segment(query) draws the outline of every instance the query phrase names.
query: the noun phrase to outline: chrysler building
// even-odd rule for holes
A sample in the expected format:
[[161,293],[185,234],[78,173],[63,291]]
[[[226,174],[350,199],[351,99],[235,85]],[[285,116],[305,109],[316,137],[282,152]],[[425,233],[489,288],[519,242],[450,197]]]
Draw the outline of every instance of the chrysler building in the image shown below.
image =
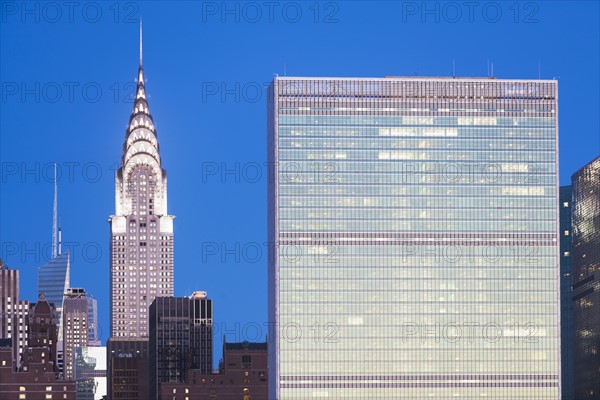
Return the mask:
[[149,107],[144,81],[144,73],[142,65],[142,28],[140,22],[140,57],[136,92],[132,111],[126,131],[121,163],[115,177],[115,215],[110,216],[109,221],[111,227],[110,256],[111,260],[110,277],[111,302],[110,307],[111,329],[111,338],[139,338],[148,336],[148,308],[156,296],[173,296],[174,291],[173,226],[174,216],[167,214],[167,182],[166,171],[162,168],[157,135]]

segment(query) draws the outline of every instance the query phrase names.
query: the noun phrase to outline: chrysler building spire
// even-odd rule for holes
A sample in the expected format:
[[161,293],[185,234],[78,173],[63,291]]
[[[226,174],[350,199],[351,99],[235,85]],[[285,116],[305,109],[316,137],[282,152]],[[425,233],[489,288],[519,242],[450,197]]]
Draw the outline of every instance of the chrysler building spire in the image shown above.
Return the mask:
[[173,296],[173,216],[167,213],[167,172],[162,166],[156,130],[149,108],[146,92],[142,61],[142,25],[140,19],[140,62],[133,108],[125,134],[120,167],[116,172],[115,181],[115,214],[109,218],[111,229],[111,269],[110,274],[111,288],[111,337],[139,338],[148,336],[148,308],[156,296]]
[[140,59],[139,63],[140,65],[140,69],[142,66],[142,52],[143,48],[142,43],[142,19],[140,16],[139,34],[139,53]]

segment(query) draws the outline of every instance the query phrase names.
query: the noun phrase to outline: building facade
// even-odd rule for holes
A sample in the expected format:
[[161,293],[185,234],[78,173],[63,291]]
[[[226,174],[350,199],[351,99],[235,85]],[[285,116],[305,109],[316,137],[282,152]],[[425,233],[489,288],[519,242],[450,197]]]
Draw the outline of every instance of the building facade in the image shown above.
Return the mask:
[[148,338],[109,338],[107,345],[107,367],[108,399],[117,400],[148,400],[150,395],[150,391],[148,379],[149,370],[148,369],[149,362],[148,351]]
[[11,347],[14,353],[12,358],[17,368],[20,364],[21,354],[27,343],[28,337],[28,325],[29,301],[19,299],[19,271],[10,269],[0,261],[0,339],[11,339],[13,342]]
[[88,302],[88,323],[89,339],[88,346],[101,346],[101,342],[98,331],[98,317],[97,300],[89,294],[86,294]]
[[31,400],[54,399],[66,399],[75,400],[75,382],[62,379],[57,364],[57,352],[56,348],[58,335],[58,330],[56,325],[57,317],[54,305],[46,300],[42,293],[38,299],[37,303],[32,304],[27,319],[29,327],[29,333],[27,344],[22,353],[20,365],[16,368],[13,352],[11,347],[13,343],[10,339],[0,339],[0,399],[5,400],[27,399]]
[[561,385],[562,400],[573,400],[573,318],[572,283],[572,229],[571,218],[573,205],[572,200],[572,186],[561,186],[559,192],[560,244],[561,300]]
[[107,393],[107,378],[106,371],[107,367],[106,358],[106,347],[96,346],[91,347],[76,347],[74,351],[75,358],[74,367],[74,374],[76,382],[77,394],[77,400],[101,400]]
[[166,382],[185,382],[189,370],[196,370],[203,374],[209,374],[212,370],[212,343],[213,307],[212,300],[208,299],[205,292],[194,292],[189,298],[161,297],[156,297],[150,307],[149,371],[150,371],[149,381],[151,389],[150,398],[157,399],[160,391],[160,385]]
[[167,180],[166,171],[162,167],[156,130],[149,108],[144,81],[144,72],[142,67],[141,34],[140,29],[140,61],[137,86],[132,113],[125,134],[121,164],[115,175],[116,212],[109,219],[111,233],[110,244],[111,261],[110,272],[110,284],[111,302],[110,307],[111,337],[139,338],[148,336],[148,308],[156,296],[173,296],[173,216],[167,213]]
[[[54,258],[44,265],[38,268],[38,295],[43,294],[48,302],[54,304],[57,314],[57,318],[60,320],[62,316],[63,302],[63,298],[70,286],[70,255],[68,250],[66,253],[60,253]],[[58,336],[62,340],[62,325],[59,321]]]
[[78,288],[69,288],[64,297],[63,328],[64,367],[64,375],[66,379],[75,379],[74,371],[75,359],[75,348],[88,346],[89,340],[88,313],[88,300],[84,289]]
[[187,378],[184,383],[170,382],[161,385],[159,400],[203,400],[207,399],[214,400],[262,400],[271,399],[268,395],[268,366],[267,343],[257,343],[242,342],[238,343],[223,343],[223,356],[218,373],[205,374],[198,370],[188,371]]
[[0,399],[5,400],[18,400],[22,399],[31,400],[63,399],[70,400],[76,400],[75,391],[75,382],[62,380],[58,379],[54,371],[43,367],[45,364],[30,364],[31,369],[25,370],[16,370],[9,365],[14,363],[12,352],[12,342],[8,339],[0,339]]
[[268,192],[269,243],[274,243],[269,258],[269,321],[275,328],[269,339],[269,399],[329,398],[410,399],[438,398],[559,399],[560,371],[557,146],[557,82],[548,80],[502,80],[491,78],[315,78],[275,77],[270,87],[268,106],[268,159],[271,169]]
[[596,399],[600,398],[600,156],[575,173],[572,177],[573,202],[572,223],[572,254],[573,284],[572,288],[574,341],[573,346],[574,380],[574,398],[578,400]]

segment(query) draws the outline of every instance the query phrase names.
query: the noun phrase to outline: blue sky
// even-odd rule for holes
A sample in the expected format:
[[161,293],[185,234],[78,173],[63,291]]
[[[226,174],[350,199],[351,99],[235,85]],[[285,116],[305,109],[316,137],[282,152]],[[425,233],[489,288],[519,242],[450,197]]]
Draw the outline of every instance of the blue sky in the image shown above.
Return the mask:
[[144,20],[144,64],[151,111],[157,127],[163,163],[169,175],[169,211],[175,216],[175,293],[181,297],[195,290],[205,290],[214,301],[216,322],[215,360],[221,356],[220,339],[226,329],[229,340],[257,340],[267,334],[266,205],[266,86],[274,75],[378,77],[392,75],[451,75],[454,62],[456,76],[488,76],[488,63],[493,63],[495,77],[502,78],[559,79],[560,163],[561,184],[567,184],[573,172],[600,154],[599,2],[476,2],[471,9],[462,2],[309,2],[210,2],[83,3],[72,7],[62,2],[0,3],[0,73],[2,82],[0,120],[1,191],[0,196],[0,238],[2,258],[13,268],[21,269],[21,297],[33,300],[36,295],[36,268],[44,263],[51,234],[52,200],[52,161],[59,163],[59,212],[65,242],[72,242],[72,286],[85,288],[98,299],[102,340],[108,339],[109,226],[106,218],[114,212],[114,170],[120,159],[125,130],[132,106],[130,98],[138,66],[138,16]]

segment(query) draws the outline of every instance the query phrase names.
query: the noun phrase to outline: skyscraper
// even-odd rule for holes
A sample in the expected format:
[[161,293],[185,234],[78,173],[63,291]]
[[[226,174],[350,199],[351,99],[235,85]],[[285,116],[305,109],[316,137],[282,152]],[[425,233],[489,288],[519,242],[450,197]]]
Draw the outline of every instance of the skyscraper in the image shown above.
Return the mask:
[[38,295],[43,294],[46,300],[50,303],[54,304],[59,321],[57,321],[58,327],[58,340],[62,341],[62,321],[61,323],[63,297],[70,285],[70,254],[68,250],[64,255],[62,252],[62,232],[58,225],[57,175],[55,162],[54,169],[54,191],[53,212],[52,241],[51,245],[52,251],[51,260],[46,264],[38,268]]
[[189,370],[196,370],[202,374],[209,374],[212,370],[212,339],[213,309],[212,300],[208,299],[205,292],[194,292],[189,298],[177,297],[156,297],[150,307],[149,370],[150,394],[150,399],[157,399],[160,392],[160,384],[168,382],[185,382]]
[[125,337],[136,338],[148,336],[148,309],[155,296],[173,296],[173,216],[167,213],[167,182],[166,171],[162,168],[156,131],[147,100],[142,63],[142,40],[140,23],[140,54],[137,86],[132,113],[125,134],[121,164],[115,175],[116,205],[115,213],[109,219],[111,229],[110,250],[111,254],[110,281],[111,302],[110,307],[111,337]]
[[89,339],[88,346],[101,346],[101,342],[98,333],[98,321],[97,300],[87,293],[88,307],[88,323]]
[[17,368],[20,364],[21,354],[27,343],[28,337],[28,325],[29,301],[19,299],[19,271],[10,269],[0,260],[0,339],[11,339],[13,354],[13,359]]
[[64,298],[63,329],[64,365],[64,374],[66,379],[74,379],[75,347],[88,347],[89,338],[88,315],[88,301],[84,289],[78,288],[69,288]]
[[572,258],[573,284],[572,288],[574,341],[573,349],[574,375],[574,398],[578,400],[598,399],[600,395],[600,235],[600,156],[572,175],[573,202],[572,223],[573,230],[572,235],[573,256]]
[[561,298],[561,370],[562,384],[561,389],[562,395],[561,400],[573,400],[573,308],[572,293],[571,289],[573,276],[572,269],[572,227],[571,220],[573,203],[572,202],[572,186],[561,186],[559,191],[560,195],[559,207],[560,229],[559,228],[560,242]]
[[273,169],[268,185],[268,220],[270,249],[269,266],[269,322],[276,325],[269,338],[269,399],[329,398],[408,399],[442,398],[559,399],[560,369],[557,150],[557,81],[547,80],[502,80],[491,78],[433,78],[411,77],[364,78],[313,78],[275,77],[270,87],[268,106],[268,163]]
[[107,382],[106,371],[107,367],[106,358],[106,347],[95,346],[89,347],[76,347],[74,351],[74,373],[77,384],[77,400],[101,400],[107,393]]

